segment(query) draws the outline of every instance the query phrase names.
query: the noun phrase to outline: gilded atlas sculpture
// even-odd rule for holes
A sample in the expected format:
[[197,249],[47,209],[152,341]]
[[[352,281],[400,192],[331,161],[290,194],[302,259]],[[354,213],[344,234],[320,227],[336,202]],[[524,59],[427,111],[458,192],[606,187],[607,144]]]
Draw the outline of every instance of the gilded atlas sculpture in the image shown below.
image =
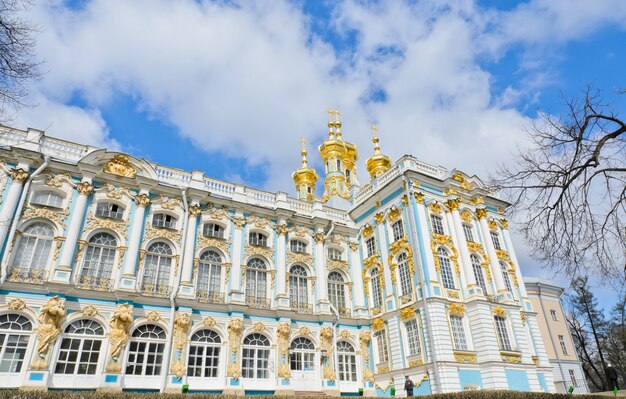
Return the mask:
[[110,360],[105,369],[106,372],[121,372],[121,363],[119,359],[121,352],[129,338],[128,329],[133,320],[132,307],[128,304],[120,304],[112,315],[109,323],[111,330],[109,334],[110,348]]
[[277,329],[278,347],[280,358],[280,365],[278,371],[278,376],[283,379],[288,380],[291,378],[291,374],[288,356],[288,351],[291,332],[291,328],[290,323],[285,322],[280,324]]
[[323,378],[327,379],[334,383],[335,380],[335,374],[333,366],[333,362],[331,361],[333,348],[332,344],[333,334],[333,329],[330,327],[325,327],[321,329],[320,333],[321,349],[326,351],[327,355],[327,358],[324,363],[323,370]]
[[373,383],[374,381],[373,375],[371,369],[369,368],[370,350],[371,332],[367,331],[360,332],[359,338],[362,356],[363,362],[363,380],[368,381]]
[[175,375],[179,380],[184,376],[186,369],[186,363],[184,357],[184,348],[187,342],[187,333],[191,324],[191,317],[189,313],[179,313],[175,316],[174,323],[174,343],[176,350],[175,360],[172,362],[171,369],[171,373]]
[[41,310],[38,319],[40,323],[36,331],[37,343],[36,351],[37,353],[36,358],[31,364],[31,368],[35,370],[45,370],[48,366],[48,361],[47,356],[50,350],[60,333],[61,321],[66,314],[65,306],[63,301],[57,295],[48,300]]
[[231,319],[227,326],[228,332],[230,352],[230,357],[231,361],[227,368],[227,376],[231,377],[235,381],[239,380],[241,374],[241,370],[238,363],[238,350],[240,345],[241,335],[243,328],[243,323],[242,319]]

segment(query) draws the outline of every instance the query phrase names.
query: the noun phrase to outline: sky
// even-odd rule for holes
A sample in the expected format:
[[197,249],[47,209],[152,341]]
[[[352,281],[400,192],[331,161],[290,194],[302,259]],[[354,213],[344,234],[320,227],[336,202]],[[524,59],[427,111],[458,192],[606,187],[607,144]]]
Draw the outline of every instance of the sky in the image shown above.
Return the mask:
[[[561,95],[574,96],[591,82],[620,110],[626,111],[626,102],[614,93],[626,85],[626,0],[559,0],[417,1],[297,0],[251,1],[135,0],[41,0],[33,4],[26,17],[38,26],[36,55],[42,60],[42,76],[31,88],[30,102],[37,106],[17,113],[12,123],[17,128],[35,127],[53,136],[127,152],[167,166],[204,171],[209,176],[272,191],[295,192],[290,172],[299,166],[301,137],[309,142],[309,161],[323,175],[316,148],[326,136],[327,108],[340,109],[344,138],[357,144],[362,159],[357,173],[362,184],[369,180],[364,164],[373,151],[370,124],[377,123],[382,150],[395,160],[408,152],[422,161],[486,178],[499,164],[511,162],[511,153],[527,145],[526,131],[538,117],[538,110],[557,115],[563,110]],[[529,256],[529,250],[518,235],[514,238],[524,274],[561,279],[538,266]]]

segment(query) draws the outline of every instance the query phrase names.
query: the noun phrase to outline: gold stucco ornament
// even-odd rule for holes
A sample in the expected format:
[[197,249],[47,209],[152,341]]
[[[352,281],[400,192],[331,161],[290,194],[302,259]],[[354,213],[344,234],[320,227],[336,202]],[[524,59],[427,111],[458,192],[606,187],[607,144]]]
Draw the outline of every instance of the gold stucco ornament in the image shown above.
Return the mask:
[[38,357],[31,363],[31,368],[37,370],[42,370],[47,369],[47,361],[46,356],[59,335],[60,331],[61,321],[66,313],[64,302],[58,296],[54,296],[48,300],[41,310],[38,319],[40,324],[36,331],[36,336],[38,341],[36,349]]
[[132,307],[128,304],[120,304],[113,313],[109,322],[111,329],[108,335],[110,344],[109,353],[110,357],[110,361],[105,368],[105,371],[110,372],[121,372],[121,362],[118,361],[122,350],[129,338],[128,329],[133,320]]
[[136,176],[137,171],[130,162],[128,156],[123,154],[119,154],[105,164],[104,168],[104,172],[124,177],[133,178]]

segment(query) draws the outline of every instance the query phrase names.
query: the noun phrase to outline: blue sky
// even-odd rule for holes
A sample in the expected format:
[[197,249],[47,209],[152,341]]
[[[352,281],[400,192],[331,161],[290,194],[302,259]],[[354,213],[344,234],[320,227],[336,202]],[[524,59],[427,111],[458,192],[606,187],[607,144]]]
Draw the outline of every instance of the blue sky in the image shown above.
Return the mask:
[[[362,162],[357,172],[362,184],[368,181],[363,162],[372,151],[370,123],[377,122],[383,151],[396,159],[408,152],[427,162],[486,176],[497,164],[509,162],[512,149],[527,144],[523,130],[534,122],[539,108],[551,113],[560,113],[560,93],[574,96],[585,84],[593,83],[623,112],[626,108],[625,96],[615,99],[614,90],[626,87],[626,2],[619,0],[588,0],[468,1],[275,1],[271,2],[166,0],[80,0],[72,1],[51,0],[36,3],[27,16],[39,25],[38,49],[46,74],[32,87],[32,101],[39,106],[16,115],[15,127],[34,127],[71,140],[119,149],[159,163],[188,170],[202,170],[211,176],[274,191],[294,192],[290,173],[299,163],[299,139],[304,136],[309,142],[310,162],[319,169],[321,165],[314,149],[326,135],[326,108],[341,109],[345,138],[358,144]],[[518,239],[522,260],[534,274],[543,274],[528,257],[526,247]]]

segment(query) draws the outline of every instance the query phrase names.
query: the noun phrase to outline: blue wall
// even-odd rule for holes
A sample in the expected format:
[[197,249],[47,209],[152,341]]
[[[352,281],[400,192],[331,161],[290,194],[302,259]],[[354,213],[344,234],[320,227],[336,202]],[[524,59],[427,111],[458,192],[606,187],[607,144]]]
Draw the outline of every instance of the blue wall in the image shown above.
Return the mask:
[[464,390],[466,385],[475,385],[483,389],[483,384],[480,370],[468,369],[459,369],[458,372],[460,381],[461,389]]
[[538,380],[540,385],[544,392],[548,392],[548,387],[546,382],[545,375],[542,373],[537,373]]
[[509,369],[505,369],[505,373],[508,381],[509,389],[513,390],[524,391],[530,391],[530,388],[526,371],[522,370]]

